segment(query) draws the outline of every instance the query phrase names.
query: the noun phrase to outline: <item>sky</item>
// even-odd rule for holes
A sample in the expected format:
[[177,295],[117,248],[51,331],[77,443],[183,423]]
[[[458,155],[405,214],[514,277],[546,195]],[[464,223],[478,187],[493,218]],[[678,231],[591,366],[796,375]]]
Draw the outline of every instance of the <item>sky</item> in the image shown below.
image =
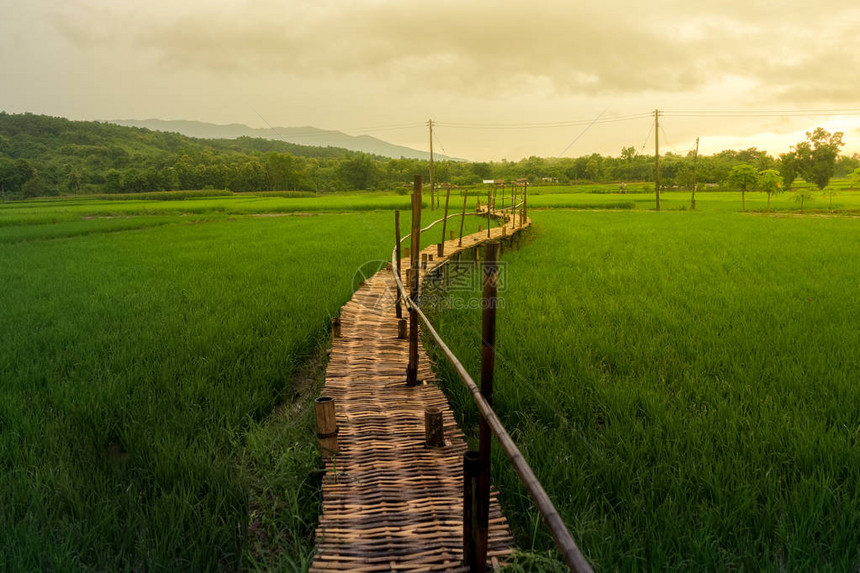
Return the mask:
[[38,113],[84,120],[160,118],[265,126],[311,126],[369,135],[418,149],[429,149],[427,119],[435,121],[434,150],[475,161],[598,154],[619,156],[622,146],[654,154],[654,109],[660,109],[660,152],[688,153],[700,138],[700,153],[756,147],[775,155],[787,151],[816,126],[844,133],[845,153],[860,152],[860,5],[856,0],[787,1],[719,0],[710,2],[617,0],[605,2],[476,0],[244,0],[0,0],[0,111]]

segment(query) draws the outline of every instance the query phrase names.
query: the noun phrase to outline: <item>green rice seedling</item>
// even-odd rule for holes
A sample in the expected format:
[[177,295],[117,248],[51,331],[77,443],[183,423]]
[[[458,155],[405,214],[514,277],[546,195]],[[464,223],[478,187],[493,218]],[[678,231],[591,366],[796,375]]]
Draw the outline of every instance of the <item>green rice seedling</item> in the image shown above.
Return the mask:
[[[853,262],[860,243],[854,218],[762,217],[736,213],[552,212],[535,212],[533,239],[522,249],[503,253],[507,276],[498,315],[495,403],[498,413],[557,506],[585,555],[601,570],[749,570],[848,571],[860,564],[860,398],[859,307],[851,297],[857,288],[860,267]],[[544,528],[534,529],[534,509],[500,450],[493,454],[493,478],[522,548],[552,552],[553,542]],[[480,371],[480,312],[452,307],[434,314],[443,337],[473,375]],[[460,421],[473,432],[478,415],[460,381],[441,359],[437,362]]]
[[[297,379],[298,368],[327,344],[329,320],[353,294],[353,273],[367,261],[387,261],[394,241],[394,218],[391,210],[292,216],[256,216],[270,207],[233,215],[213,209],[236,198],[212,199],[198,216],[161,207],[133,216],[143,202],[125,202],[49,201],[2,206],[0,233],[0,285],[4,303],[0,323],[0,469],[0,570],[212,570],[250,568],[267,550],[301,567],[312,553],[312,533],[319,504],[318,464],[311,411],[316,388]],[[423,247],[439,241],[440,227],[422,237]],[[465,232],[473,232],[484,220],[469,216]],[[92,216],[86,213],[111,213],[118,208],[122,216]],[[440,214],[424,211],[425,224]],[[276,197],[260,201],[292,201]]]

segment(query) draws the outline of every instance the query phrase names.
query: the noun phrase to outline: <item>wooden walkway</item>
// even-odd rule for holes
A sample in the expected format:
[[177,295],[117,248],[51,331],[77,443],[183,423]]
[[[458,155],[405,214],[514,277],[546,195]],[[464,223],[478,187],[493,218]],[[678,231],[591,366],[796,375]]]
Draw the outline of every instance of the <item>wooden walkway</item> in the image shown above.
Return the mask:
[[[317,552],[310,571],[463,571],[462,497],[463,493],[462,463],[467,444],[442,391],[437,387],[429,358],[421,345],[419,349],[419,386],[407,387],[405,383],[409,340],[398,340],[394,305],[396,284],[390,270],[383,270],[364,282],[341,311],[341,338],[334,338],[323,394],[332,397],[336,402],[339,452],[335,459],[326,462],[326,476],[323,483],[323,511],[317,531]],[[488,563],[496,568],[512,551],[513,539],[493,489],[491,495]],[[433,405],[443,410],[445,447],[432,449],[424,447],[424,410]],[[445,257],[437,259],[435,244],[421,252],[435,255],[427,273],[458,252],[457,240],[445,242]],[[464,250],[487,240],[487,230],[463,238]],[[492,239],[502,238],[502,228],[491,229]],[[408,261],[404,260],[403,273],[405,277]]]

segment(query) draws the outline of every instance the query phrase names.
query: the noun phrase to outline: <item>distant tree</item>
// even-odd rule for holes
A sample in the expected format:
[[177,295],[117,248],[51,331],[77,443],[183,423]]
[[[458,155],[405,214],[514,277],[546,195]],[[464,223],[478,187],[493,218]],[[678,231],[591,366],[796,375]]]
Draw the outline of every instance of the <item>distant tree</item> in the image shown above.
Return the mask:
[[729,184],[742,192],[742,210],[745,210],[745,195],[746,191],[754,188],[758,182],[759,173],[754,166],[746,164],[742,164],[732,168],[727,179]]
[[844,155],[839,156],[836,161],[834,177],[849,177],[855,168],[860,167],[860,154],[855,153],[850,156]]
[[121,192],[121,181],[122,175],[117,169],[109,169],[104,176],[106,191],[110,193],[117,193]]
[[773,169],[767,169],[759,173],[758,184],[758,188],[767,194],[768,201],[767,204],[767,211],[770,212],[771,196],[778,194],[782,191],[782,178],[777,170]]
[[[173,166],[163,167],[159,172],[159,179],[162,188],[166,190],[178,190],[180,187],[180,181],[175,169]],[[224,188],[223,184],[220,188]]]
[[484,179],[491,179],[491,167],[489,163],[483,162],[476,162],[471,165],[472,171],[483,180]]
[[228,184],[230,190],[240,192],[260,191],[268,188],[268,182],[265,167],[258,160],[254,159],[245,162],[235,167],[231,173]]
[[195,189],[200,187],[197,180],[197,173],[192,158],[187,154],[181,154],[176,160],[173,166],[176,175],[179,182],[179,188],[183,190]]
[[824,190],[825,194],[829,199],[829,210],[832,211],[833,209],[833,198],[836,194],[836,190],[834,185],[828,185]]
[[69,192],[76,194],[78,194],[79,190],[84,178],[81,170],[74,167],[66,166],[67,170],[65,178],[65,185]]
[[623,147],[621,151],[621,158],[627,162],[632,162],[637,155],[635,146],[631,146],[629,147]]
[[361,153],[348,160],[341,162],[338,169],[338,173],[345,187],[349,189],[364,190],[373,188],[378,182],[381,176],[381,172],[371,157],[366,154]]
[[599,179],[601,167],[601,156],[598,154],[592,154],[588,159],[586,163],[585,168],[586,177],[592,181],[596,181]]
[[798,161],[799,170],[807,181],[815,184],[822,191],[828,184],[835,171],[836,159],[844,143],[842,140],[843,132],[836,132],[831,134],[821,127],[817,127],[811,132],[806,133],[807,140],[796,145],[795,150]]
[[147,185],[147,181],[140,169],[132,168],[122,172],[120,179],[120,187],[123,193],[139,193],[150,190]]
[[24,197],[30,198],[42,196],[47,194],[47,187],[44,181],[40,175],[37,173],[23,184],[21,188]]
[[295,190],[299,189],[301,181],[301,167],[295,157],[288,153],[273,153],[266,154],[264,164],[271,187],[271,190]]
[[37,172],[34,166],[27,159],[18,159],[13,161],[6,158],[0,158],[0,190],[6,195],[13,195],[20,192],[24,184],[35,176]]
[[675,179],[676,184],[677,184],[688,190],[693,188],[696,180],[696,174],[692,163],[683,163],[677,168]]
[[814,196],[810,188],[805,186],[806,187],[800,187],[797,191],[794,200],[800,203],[800,209],[801,213],[803,213],[805,201],[814,199]]
[[793,183],[797,177],[799,169],[798,157],[795,151],[791,151],[780,155],[779,167],[779,171],[783,179],[784,188],[789,191]]
[[854,169],[850,176],[850,182],[851,188],[853,191],[855,186],[860,185],[860,167]]

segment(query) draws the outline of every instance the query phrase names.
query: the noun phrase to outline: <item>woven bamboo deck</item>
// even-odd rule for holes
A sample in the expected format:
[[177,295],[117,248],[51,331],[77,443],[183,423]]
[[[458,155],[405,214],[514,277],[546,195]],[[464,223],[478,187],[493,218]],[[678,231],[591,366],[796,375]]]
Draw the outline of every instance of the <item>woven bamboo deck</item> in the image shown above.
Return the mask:
[[[398,340],[394,303],[396,285],[391,271],[383,270],[366,280],[341,311],[341,338],[334,338],[323,394],[336,400],[339,454],[326,463],[326,477],[323,483],[323,511],[317,531],[317,552],[310,571],[466,571],[462,564],[462,498],[463,490],[462,461],[467,444],[442,391],[437,387],[429,358],[420,345],[418,378],[424,383],[408,388],[405,383],[409,340]],[[512,551],[513,539],[497,499],[497,492],[491,493],[488,565],[497,568]],[[445,447],[432,449],[424,447],[424,410],[433,405],[443,410]],[[421,251],[435,256],[426,273],[458,252],[487,240],[487,230],[463,238],[463,249],[458,249],[456,239],[445,243],[445,257],[436,258],[436,245]],[[491,229],[492,239],[502,238],[502,228]],[[404,276],[409,263],[404,260]]]

